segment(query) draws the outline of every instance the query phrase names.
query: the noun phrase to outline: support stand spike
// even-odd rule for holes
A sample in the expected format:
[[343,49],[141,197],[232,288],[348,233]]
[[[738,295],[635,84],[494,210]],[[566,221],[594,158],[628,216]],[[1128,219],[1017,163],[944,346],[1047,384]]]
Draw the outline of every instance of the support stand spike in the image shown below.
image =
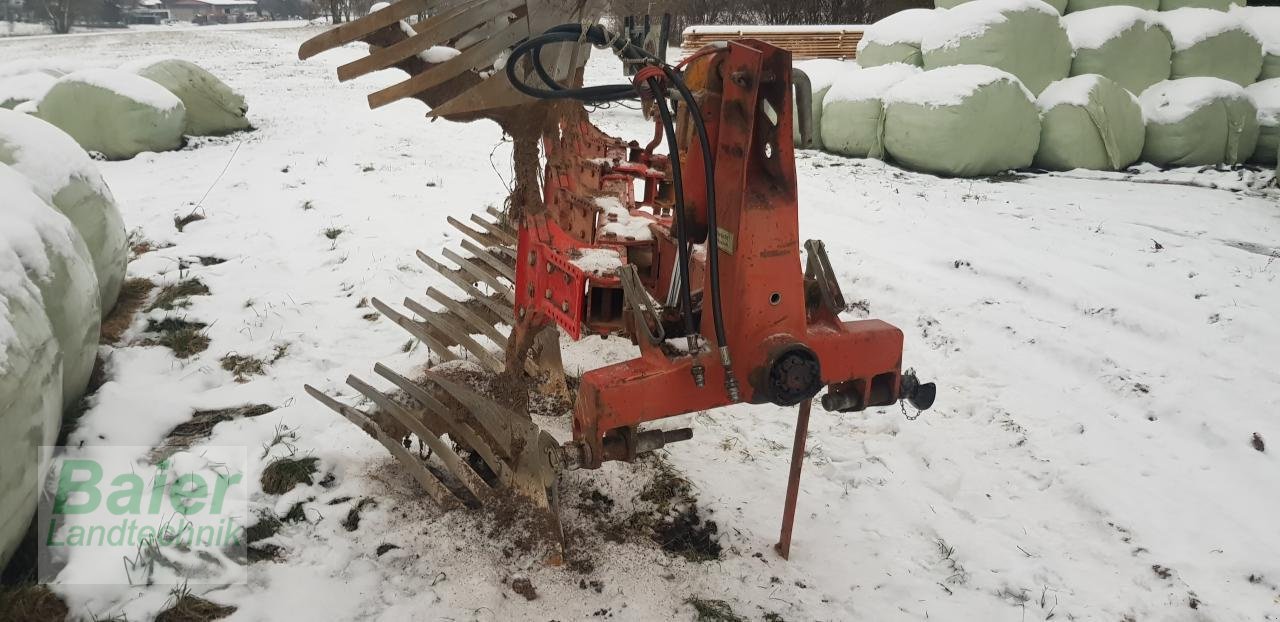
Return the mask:
[[779,542],[773,547],[783,559],[789,559],[789,555],[801,474],[803,466],[809,419],[813,400],[805,400],[799,406],[796,430],[787,489],[784,507],[783,518]]

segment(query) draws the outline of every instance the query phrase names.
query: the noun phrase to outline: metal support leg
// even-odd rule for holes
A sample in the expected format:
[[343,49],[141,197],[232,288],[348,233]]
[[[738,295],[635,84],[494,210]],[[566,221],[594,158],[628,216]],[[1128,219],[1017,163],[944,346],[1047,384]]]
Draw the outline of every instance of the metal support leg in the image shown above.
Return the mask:
[[789,559],[789,554],[801,473],[803,466],[809,419],[812,404],[812,400],[805,400],[799,406],[798,416],[786,496],[780,538],[774,548],[783,559]]

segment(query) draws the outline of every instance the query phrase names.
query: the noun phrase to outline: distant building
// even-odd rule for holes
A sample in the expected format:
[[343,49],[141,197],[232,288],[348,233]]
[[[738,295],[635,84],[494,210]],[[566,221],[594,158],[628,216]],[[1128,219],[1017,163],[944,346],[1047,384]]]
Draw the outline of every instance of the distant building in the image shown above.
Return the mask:
[[163,0],[139,0],[134,7],[126,11],[127,19],[128,23],[143,24],[160,24],[170,19],[170,12],[164,5]]
[[257,10],[257,2],[253,0],[169,0],[164,3],[171,19],[178,21],[186,21],[200,23],[243,21],[245,13]]

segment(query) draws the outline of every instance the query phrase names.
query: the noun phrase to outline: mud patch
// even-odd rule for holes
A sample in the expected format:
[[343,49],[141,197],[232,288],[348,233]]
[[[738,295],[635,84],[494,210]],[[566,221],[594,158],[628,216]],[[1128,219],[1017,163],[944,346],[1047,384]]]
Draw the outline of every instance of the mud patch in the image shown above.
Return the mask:
[[511,587],[513,591],[522,596],[529,601],[537,599],[538,595],[536,590],[531,581],[526,578],[516,578],[511,583]]

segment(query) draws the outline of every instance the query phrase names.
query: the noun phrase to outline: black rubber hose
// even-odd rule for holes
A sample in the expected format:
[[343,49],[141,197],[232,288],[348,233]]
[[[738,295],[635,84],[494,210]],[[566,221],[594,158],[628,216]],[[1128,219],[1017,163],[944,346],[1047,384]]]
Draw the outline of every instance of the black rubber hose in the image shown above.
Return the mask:
[[661,91],[661,86],[656,78],[652,78],[647,82],[653,90],[659,113],[667,138],[672,169],[672,179],[675,197],[675,212],[678,256],[677,267],[680,277],[680,299],[683,309],[682,313],[686,336],[696,335],[693,323],[693,313],[690,276],[690,247],[688,243],[688,234],[687,217],[685,210],[683,181],[678,144],[671,112],[668,108],[666,100]]
[[672,83],[680,93],[688,108],[688,113],[694,125],[703,154],[707,207],[709,288],[711,292],[711,303],[714,327],[717,343],[722,349],[722,361],[725,365],[727,374],[726,380],[732,379],[731,360],[728,355],[726,336],[722,309],[718,259],[719,249],[715,187],[715,172],[714,157],[700,107],[680,75],[670,67],[664,66],[664,71]]

